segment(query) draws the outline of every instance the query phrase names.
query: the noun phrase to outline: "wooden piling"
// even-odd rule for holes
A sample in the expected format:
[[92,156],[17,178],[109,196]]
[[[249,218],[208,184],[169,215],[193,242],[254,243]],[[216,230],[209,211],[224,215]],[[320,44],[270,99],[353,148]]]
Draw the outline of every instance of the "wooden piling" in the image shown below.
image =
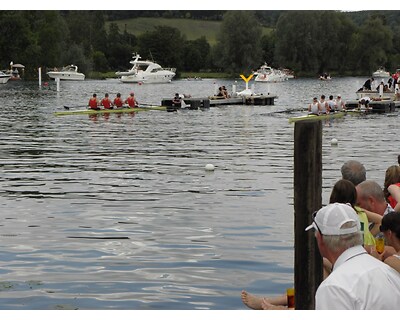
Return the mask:
[[312,223],[312,213],[321,208],[322,202],[322,121],[303,121],[295,123],[294,134],[294,215],[295,249],[295,301],[296,309],[303,310],[308,310],[315,309],[315,292],[322,280],[322,261],[313,231],[306,232],[305,228]]

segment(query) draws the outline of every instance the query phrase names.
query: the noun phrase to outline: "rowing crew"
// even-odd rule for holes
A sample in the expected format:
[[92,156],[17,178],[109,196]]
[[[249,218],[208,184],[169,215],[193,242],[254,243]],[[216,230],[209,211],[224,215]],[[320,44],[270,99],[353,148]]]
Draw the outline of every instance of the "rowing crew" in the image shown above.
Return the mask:
[[128,108],[132,108],[139,107],[137,100],[136,100],[133,92],[131,92],[127,99],[126,98],[124,102],[121,98],[121,94],[119,93],[118,93],[113,101],[109,98],[109,94],[107,92],[102,100],[98,100],[96,92],[93,94],[92,98],[89,99],[88,105],[90,109],[95,110],[101,110],[100,106],[103,106],[105,110],[106,109],[113,109],[115,105],[116,108],[121,108],[125,107],[124,104],[128,104],[127,105]]
[[337,96],[336,100],[333,99],[333,95],[330,95],[328,101],[325,100],[325,95],[321,95],[321,99],[319,100],[315,97],[313,98],[313,102],[308,106],[308,110],[310,114],[320,115],[321,114],[328,114],[331,112],[342,111],[346,110],[346,107],[344,102],[341,98],[341,94]]

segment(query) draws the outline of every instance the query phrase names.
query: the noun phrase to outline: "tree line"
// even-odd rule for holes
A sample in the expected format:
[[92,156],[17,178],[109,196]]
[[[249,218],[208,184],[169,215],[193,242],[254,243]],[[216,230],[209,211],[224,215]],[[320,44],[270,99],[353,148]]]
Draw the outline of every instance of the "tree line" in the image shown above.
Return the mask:
[[[24,64],[27,76],[35,77],[38,67],[51,68],[71,64],[77,64],[81,71],[87,74],[92,71],[107,72],[127,69],[133,52],[139,52],[143,58],[155,60],[163,66],[177,68],[177,72],[223,72],[236,76],[241,73],[248,74],[265,61],[274,67],[288,68],[294,70],[298,76],[312,76],[325,72],[338,75],[365,75],[382,66],[391,71],[400,66],[400,26],[399,13],[395,11],[387,11],[364,12],[357,14],[335,11],[224,11],[203,11],[195,13],[181,11],[151,12],[162,17],[175,17],[212,19],[221,20],[217,44],[212,47],[204,36],[194,40],[189,40],[176,28],[161,25],[138,36],[119,29],[118,24],[110,22],[106,29],[106,21],[116,17],[121,12],[85,11],[0,11],[0,26],[2,33],[0,44],[3,49],[0,55],[0,69],[6,69],[11,61]],[[265,33],[262,27],[266,25],[272,26],[271,32]],[[143,16],[145,12],[135,11],[128,13]]]

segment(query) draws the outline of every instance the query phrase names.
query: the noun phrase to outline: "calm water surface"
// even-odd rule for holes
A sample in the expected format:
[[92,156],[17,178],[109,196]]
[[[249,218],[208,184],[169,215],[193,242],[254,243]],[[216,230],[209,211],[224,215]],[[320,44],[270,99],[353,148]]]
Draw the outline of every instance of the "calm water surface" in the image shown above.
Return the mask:
[[[36,82],[11,82],[0,86],[1,119],[0,175],[0,309],[122,309],[126,310],[167,309],[246,309],[239,298],[242,288],[257,294],[276,294],[293,285],[293,141],[294,125],[288,123],[289,116],[302,115],[301,111],[286,113],[273,112],[305,107],[314,96],[340,93],[346,99],[356,99],[355,91],[364,83],[364,78],[340,78],[327,82],[311,79],[294,79],[283,83],[254,85],[256,92],[279,95],[274,106],[234,106],[216,107],[206,111],[183,111],[176,113],[151,111],[133,114],[55,117],[52,112],[62,110],[64,105],[73,106],[85,105],[94,91],[101,97],[108,91],[113,98],[118,91],[125,97],[133,90],[139,102],[159,105],[162,98],[172,97],[175,92],[188,93],[197,98],[213,94],[214,80],[192,81],[182,80],[160,85],[130,85],[111,80],[61,83],[61,92],[56,92],[55,82],[40,88]],[[340,175],[340,168],[345,160],[360,159],[368,169],[368,177],[382,184],[386,168],[398,160],[398,113],[391,115],[373,115],[363,118],[350,116],[323,124],[323,202],[327,203],[331,188]],[[215,172],[204,171],[207,163],[215,165]],[[339,146],[330,146],[331,138],[338,138]],[[230,88],[234,81],[217,81]],[[245,83],[238,80],[238,90]]]

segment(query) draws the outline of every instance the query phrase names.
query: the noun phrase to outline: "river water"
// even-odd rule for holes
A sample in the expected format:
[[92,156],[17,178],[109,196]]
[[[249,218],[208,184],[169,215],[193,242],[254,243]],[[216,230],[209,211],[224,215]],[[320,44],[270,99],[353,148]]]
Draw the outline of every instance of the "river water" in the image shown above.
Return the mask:
[[[159,105],[162,98],[171,98],[175,92],[190,94],[194,97],[204,97],[212,94],[216,85],[232,86],[233,80],[174,81],[169,84],[149,85],[123,84],[113,80],[74,82],[62,82],[58,93],[54,82],[40,86],[34,82],[11,82],[0,86],[1,120],[0,175],[0,308],[22,310],[81,309],[163,310],[202,309],[221,310],[246,309],[239,298],[241,290],[268,295],[280,293],[293,284],[293,143],[294,125],[288,123],[288,118],[303,112],[275,113],[283,110],[304,108],[314,96],[342,94],[342,98],[352,100],[365,78],[338,78],[327,82],[314,79],[291,79],[283,83],[255,85],[255,92],[278,95],[274,106],[228,106],[172,113],[154,111],[104,116],[55,116],[52,112],[62,110],[64,105],[73,107],[86,104],[94,91],[101,97],[108,91],[113,98],[118,91],[125,97],[133,90],[139,102]],[[397,113],[389,115],[371,115],[367,117],[351,117],[325,122],[323,128],[323,202],[327,203],[331,188],[340,175],[340,167],[348,159],[358,159],[364,163],[368,171],[368,178],[383,184],[385,169],[398,161],[398,118]],[[207,163],[215,165],[215,171],[204,170]],[[237,80],[238,90],[244,88],[244,81]],[[330,144],[332,137],[338,140],[337,147]]]

